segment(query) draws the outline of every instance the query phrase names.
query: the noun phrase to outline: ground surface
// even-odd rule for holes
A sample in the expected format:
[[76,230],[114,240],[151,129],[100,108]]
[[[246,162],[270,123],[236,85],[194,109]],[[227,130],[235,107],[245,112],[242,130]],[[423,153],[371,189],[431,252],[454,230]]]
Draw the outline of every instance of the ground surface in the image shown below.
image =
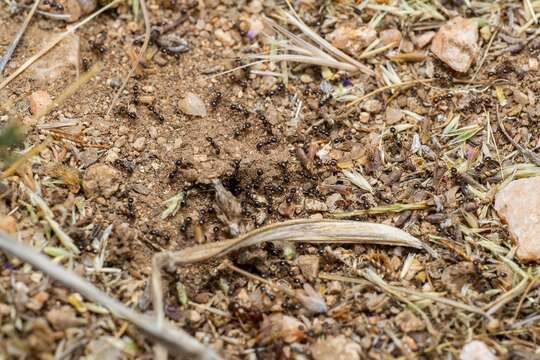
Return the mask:
[[[352,218],[397,226],[432,246],[437,255],[401,248],[366,246],[325,246],[270,244],[229,256],[235,266],[297,290],[308,282],[322,295],[330,311],[312,315],[293,298],[229,270],[218,270],[221,259],[170,271],[165,299],[167,318],[228,358],[328,358],[332,348],[349,349],[343,358],[456,358],[464,344],[473,339],[484,341],[499,357],[526,358],[537,356],[538,322],[531,320],[539,312],[536,267],[513,258],[513,243],[491,206],[503,169],[510,176],[512,164],[529,163],[498,130],[497,111],[508,120],[507,129],[516,142],[531,149],[538,145],[538,59],[534,25],[516,31],[528,21],[522,3],[442,1],[411,14],[378,6],[355,9],[352,1],[302,1],[292,2],[302,21],[323,36],[342,26],[352,29],[371,23],[380,37],[384,29],[398,29],[403,36],[399,46],[361,60],[376,72],[374,76],[333,70],[325,74],[318,65],[289,64],[284,72],[279,62],[250,68],[267,73],[251,73],[249,68],[214,77],[218,73],[246,63],[245,55],[269,52],[263,34],[253,34],[261,15],[274,15],[277,8],[288,8],[282,1],[178,1],[173,7],[152,1],[149,5],[152,25],[158,28],[182,19],[167,35],[187,42],[189,51],[174,56],[153,43],[109,115],[112,100],[143,40],[144,22],[133,18],[132,6],[123,5],[96,18],[0,91],[2,126],[17,120],[29,129],[20,151],[54,136],[52,144],[2,183],[0,207],[4,230],[16,230],[20,240],[37,248],[51,247],[48,253],[130,307],[151,314],[147,290],[153,254],[233,237],[216,215],[213,180],[218,179],[241,201],[246,229],[293,218],[325,218],[341,212],[367,210]],[[126,322],[84,305],[72,293],[16,259],[2,255],[0,275],[0,352],[7,358],[78,358],[103,351],[97,358],[153,358],[152,343]],[[466,74],[454,72],[414,40],[458,15],[481,20],[478,57]],[[66,29],[66,24],[37,14],[3,74],[9,75],[55,34]],[[54,99],[87,68],[97,63],[104,65],[100,72],[49,115],[32,123],[27,96],[43,89]],[[72,237],[82,254],[70,259],[59,255],[60,244],[28,199],[25,187],[40,192],[65,232]],[[392,291],[359,277],[364,269],[374,269],[388,283],[486,310],[501,302],[501,295],[511,294],[491,318],[434,300]],[[0,4],[0,50],[7,48],[28,10],[11,11],[7,3]],[[351,102],[387,84],[381,66],[394,68],[400,82],[432,78],[429,83],[395,87],[349,106]],[[103,266],[114,272],[86,272],[96,255],[95,243],[109,225],[113,225]],[[208,114],[202,118],[183,113],[179,101],[190,91],[205,102]],[[374,191],[353,185],[342,171],[359,169]],[[174,213],[164,219],[165,201],[182,192],[184,199]],[[419,61],[403,63],[389,61],[393,55],[414,52],[427,55]],[[525,286],[513,291],[522,279],[518,269],[532,274]],[[112,174],[105,188],[88,184]],[[531,164],[530,171],[513,174],[517,177],[537,175],[537,167]],[[72,126],[51,129],[46,126],[69,120]],[[45,75],[43,68],[58,66],[58,74]],[[68,171],[80,179],[67,187]],[[364,46],[358,50],[344,49],[359,58]],[[408,210],[396,204],[411,204],[420,210]],[[369,1],[376,5],[391,5],[392,1]],[[337,276],[358,279],[358,285]],[[107,165],[92,173],[95,164]]]

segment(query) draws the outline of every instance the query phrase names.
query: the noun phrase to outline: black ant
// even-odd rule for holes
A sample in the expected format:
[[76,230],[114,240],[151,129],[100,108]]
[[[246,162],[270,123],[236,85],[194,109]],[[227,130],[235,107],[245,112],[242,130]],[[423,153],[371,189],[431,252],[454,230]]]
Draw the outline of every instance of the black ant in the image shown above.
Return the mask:
[[192,218],[187,216],[180,228],[180,231],[184,233],[188,231],[187,230],[188,226],[192,224]]
[[256,173],[256,177],[253,182],[253,188],[258,189],[260,186],[264,172],[262,169],[257,169]]
[[289,183],[290,179],[290,177],[288,169],[288,162],[286,161],[282,161],[278,163],[282,171],[282,179],[283,183]]
[[273,89],[267,92],[266,96],[274,96],[284,91],[285,87],[286,86],[282,83],[278,83],[278,84],[275,89]]
[[264,128],[268,135],[273,135],[272,125],[271,124],[267,119],[263,112],[259,110],[257,112],[257,117],[261,122]]
[[212,137],[206,137],[206,139],[214,149],[215,153],[218,155],[219,155],[221,151],[220,147],[215,141]]
[[248,109],[247,109],[242,105],[238,103],[231,103],[229,106],[231,110],[243,114],[245,118],[249,117],[250,113]]
[[147,106],[147,107],[158,119],[160,123],[163,123],[165,120],[164,116],[158,112],[154,105],[151,104]]
[[131,197],[129,197],[128,200],[128,215],[130,218],[134,218],[136,217],[134,205],[134,199]]
[[210,104],[211,104],[212,109],[216,109],[221,101],[222,97],[222,93],[218,91],[216,92],[215,92],[214,96],[211,100]]
[[133,174],[134,170],[134,166],[132,162],[126,159],[116,159],[114,163],[116,166],[117,167],[126,171],[129,175]]
[[54,1],[51,4],[50,2],[51,7],[56,10],[61,11],[65,10],[64,9],[64,7],[61,3]]
[[247,122],[240,127],[234,131],[234,137],[237,138],[244,132],[251,128],[251,123]]
[[83,71],[88,71],[88,70],[90,67],[90,62],[87,58],[83,58],[82,61],[82,67]]
[[175,164],[175,168],[170,172],[168,176],[171,180],[176,178],[178,174],[179,170],[179,169],[182,164],[181,160],[176,160],[174,164]]
[[262,148],[268,145],[272,144],[276,144],[278,141],[276,137],[272,137],[270,138],[257,143],[256,146],[257,150],[262,150]]
[[105,31],[101,31],[96,37],[96,41],[89,41],[90,45],[92,51],[97,53],[101,55],[107,52],[107,48],[103,46],[107,36],[107,32]]

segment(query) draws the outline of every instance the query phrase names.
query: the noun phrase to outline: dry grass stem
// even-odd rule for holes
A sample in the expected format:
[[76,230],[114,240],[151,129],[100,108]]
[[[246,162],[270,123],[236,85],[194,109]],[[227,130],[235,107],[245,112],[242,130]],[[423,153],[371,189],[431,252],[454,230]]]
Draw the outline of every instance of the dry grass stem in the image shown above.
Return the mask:
[[178,252],[164,252],[155,255],[152,260],[152,295],[154,308],[159,324],[164,318],[164,311],[161,281],[161,270],[164,266],[171,267],[204,261],[213,258],[223,256],[233,251],[265,242],[279,241],[300,242],[323,244],[355,243],[400,246],[418,248],[423,248],[422,242],[403,231],[388,225],[342,220],[322,220],[300,219],[269,225],[249,232],[239,236],[235,239],[216,242],[185,249]]
[[1,75],[5,67],[11,58],[19,42],[26,30],[36,10],[40,3],[40,0],[35,0],[33,5],[31,9],[27,15],[20,29],[10,44],[6,49],[3,56],[0,60],[0,73]]
[[19,75],[37,60],[43,56],[67,36],[69,35],[82,26],[86,24],[92,20],[97,16],[103,12],[119,4],[123,0],[115,0],[110,3],[87,17],[85,19],[74,25],[64,32],[55,37],[55,38],[44,47],[25,62],[11,74],[5,79],[0,84],[0,90],[6,86],[14,79]]
[[112,109],[118,100],[122,92],[126,85],[138,66],[147,50],[150,39],[151,26],[150,21],[148,10],[146,5],[145,0],[135,0],[139,2],[141,7],[145,25],[145,29],[144,40],[141,48],[137,56],[135,61],[132,65],[129,72],[123,80],[120,87],[113,97],[107,113],[109,115]]

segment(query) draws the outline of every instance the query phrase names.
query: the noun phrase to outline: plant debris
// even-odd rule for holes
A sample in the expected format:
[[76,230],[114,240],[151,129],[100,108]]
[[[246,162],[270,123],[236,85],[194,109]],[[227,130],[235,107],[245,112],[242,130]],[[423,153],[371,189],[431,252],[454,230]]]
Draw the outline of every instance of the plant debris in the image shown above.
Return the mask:
[[165,358],[179,354],[186,358],[243,359],[534,358],[537,354],[540,288],[536,234],[537,180],[540,176],[539,133],[539,1],[404,1],[162,0],[106,1],[69,0],[16,2],[0,2],[0,50],[5,77],[0,82],[0,333],[0,358]]

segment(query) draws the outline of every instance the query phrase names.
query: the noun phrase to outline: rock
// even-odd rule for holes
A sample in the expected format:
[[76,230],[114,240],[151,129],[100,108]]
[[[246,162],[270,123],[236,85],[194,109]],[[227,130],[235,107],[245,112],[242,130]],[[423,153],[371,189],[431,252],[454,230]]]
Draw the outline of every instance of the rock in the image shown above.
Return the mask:
[[261,332],[259,335],[262,344],[273,342],[277,339],[281,339],[287,343],[293,343],[305,337],[305,333],[304,333],[306,326],[301,322],[295,318],[290,316],[284,315],[280,313],[276,313],[264,318],[261,328]]
[[377,32],[373,29],[367,26],[356,28],[356,24],[350,23],[346,23],[336,27],[336,29],[327,35],[327,38],[330,43],[337,48],[352,54],[358,53],[377,38]]
[[64,330],[68,328],[83,325],[86,321],[83,319],[77,318],[75,312],[72,307],[66,305],[59,308],[55,308],[46,313],[46,318],[53,327],[57,330]]
[[434,55],[449,66],[456,71],[464,73],[468,71],[474,60],[476,59],[479,48],[477,43],[478,39],[478,30],[476,22],[468,19],[457,17],[450,20],[439,29],[432,42],[431,49]]
[[190,323],[195,324],[200,322],[202,318],[200,314],[195,310],[188,310],[186,316],[187,319]]
[[424,322],[420,319],[412,312],[409,310],[405,310],[396,316],[394,320],[401,330],[406,333],[411,332],[424,330],[425,326]]
[[9,234],[13,234],[17,232],[17,223],[16,219],[12,216],[8,215],[9,216],[0,216],[0,230]]
[[63,13],[69,15],[67,22],[74,22],[78,20],[82,16],[90,13],[96,8],[97,4],[97,0],[86,0],[82,1],[74,0],[59,0],[59,2],[63,7]]
[[540,184],[540,177],[533,177],[524,179],[514,180],[496,194],[494,207],[501,219],[508,224],[508,228],[511,235],[517,243],[518,247],[517,252],[517,256],[523,261],[540,261],[540,239],[537,234],[540,232],[540,191],[538,191]]
[[235,41],[229,32],[224,31],[221,29],[217,29],[214,33],[215,37],[223,44],[229,46],[233,46],[235,43]]
[[300,269],[305,278],[311,281],[315,280],[317,278],[319,270],[319,257],[314,255],[300,255],[296,260],[297,265]]
[[114,164],[120,157],[118,153],[118,148],[114,147],[116,148],[109,149],[106,154],[104,158],[104,161],[111,164]]
[[529,97],[524,93],[523,92],[516,89],[513,93],[515,101],[520,104],[523,105],[528,105],[529,103]]
[[132,185],[133,192],[134,191],[142,195],[146,195],[150,194],[150,190],[145,184],[141,183],[136,183]]
[[386,121],[388,125],[392,125],[398,123],[403,117],[403,112],[398,108],[391,106],[390,106],[386,108],[385,116],[386,120]]
[[36,293],[32,298],[28,299],[30,300],[26,303],[26,307],[31,310],[37,311],[41,309],[46,301],[49,299],[49,294],[43,291]]
[[30,109],[31,114],[43,113],[47,107],[51,105],[52,101],[47,91],[42,90],[38,90],[29,95],[28,98]]
[[100,158],[96,149],[87,149],[89,150],[82,151],[79,156],[80,163],[83,168],[86,168],[95,163]]
[[96,164],[89,167],[85,172],[82,184],[83,185],[83,189],[87,197],[102,196],[108,198],[114,194],[118,189],[123,175],[116,169],[108,165],[102,164]]
[[370,113],[374,113],[375,114],[381,112],[382,108],[382,104],[379,100],[373,99],[369,99],[362,103],[361,108],[366,111]]
[[417,47],[421,49],[423,48],[431,42],[434,37],[436,33],[433,31],[427,31],[413,38],[413,42]]
[[333,212],[335,212],[337,209],[337,202],[338,202],[344,199],[343,198],[340,193],[335,193],[327,197],[325,204],[327,205],[328,211]]
[[251,13],[256,14],[260,13],[263,9],[263,6],[260,0],[254,0],[250,2],[250,3],[247,7],[247,11]]
[[144,137],[140,137],[136,139],[132,145],[135,150],[140,152],[141,151],[145,150],[146,140]]
[[343,287],[342,282],[338,281],[330,281],[327,285],[326,293],[331,294],[337,295],[342,293],[343,291]]
[[112,360],[119,360],[123,358],[123,354],[122,349],[118,344],[123,344],[117,340],[122,340],[109,336],[103,336],[99,338],[91,340],[86,347],[86,351],[91,354],[95,359]]
[[300,79],[302,82],[308,84],[306,83],[310,83],[314,80],[313,79],[309,74],[302,74],[300,77]]
[[395,47],[399,46],[400,42],[401,42],[402,36],[400,31],[396,29],[389,29],[387,30],[381,31],[379,35],[380,40],[382,41],[384,45],[388,45],[393,43]]
[[189,115],[191,115],[203,117],[207,115],[206,106],[199,96],[193,93],[189,92],[179,101],[179,107],[181,111]]
[[333,336],[318,340],[312,345],[310,349],[314,360],[326,360],[330,359],[335,360],[359,360],[362,352],[361,346],[343,335],[339,335],[337,336]]
[[[72,34],[70,34],[63,39],[54,49],[33,64],[30,68],[31,77],[41,83],[48,86],[50,82],[66,74],[66,71],[70,68],[78,71],[80,61],[79,57],[80,51],[80,45],[79,36]],[[48,41],[51,33],[45,32],[38,37],[44,39],[41,41]],[[75,76],[76,71],[72,72]]]
[[323,212],[328,210],[328,209],[327,205],[323,202],[319,200],[316,199],[306,198],[304,202],[304,207],[307,212]]
[[441,276],[442,283],[454,294],[459,294],[464,285],[469,282],[471,277],[474,273],[474,265],[470,262],[463,261],[446,267],[443,272]]
[[496,360],[497,358],[495,355],[485,343],[477,340],[473,340],[466,344],[462,349],[459,356],[459,360]]

